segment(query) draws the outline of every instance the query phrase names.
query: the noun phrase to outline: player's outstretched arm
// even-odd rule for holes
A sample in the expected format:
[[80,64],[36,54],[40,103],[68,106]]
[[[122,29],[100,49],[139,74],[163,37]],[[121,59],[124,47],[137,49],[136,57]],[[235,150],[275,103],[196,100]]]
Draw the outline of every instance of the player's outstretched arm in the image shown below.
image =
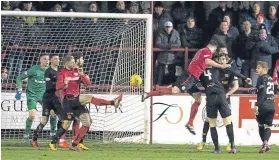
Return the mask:
[[22,89],[22,81],[27,78],[36,75],[36,72],[32,66],[29,70],[28,68],[27,74],[23,74],[17,77],[16,80],[16,85],[17,91],[15,96],[16,100],[20,100],[21,99]]
[[250,85],[252,85],[252,80],[249,78],[237,72],[231,68],[225,68],[223,71],[229,74],[233,74],[232,75],[245,80],[247,84],[248,83]]
[[232,66],[230,64],[226,64],[222,65],[215,62],[211,59],[207,58],[205,60],[206,64],[208,64],[210,66],[223,69],[225,68],[229,68]]

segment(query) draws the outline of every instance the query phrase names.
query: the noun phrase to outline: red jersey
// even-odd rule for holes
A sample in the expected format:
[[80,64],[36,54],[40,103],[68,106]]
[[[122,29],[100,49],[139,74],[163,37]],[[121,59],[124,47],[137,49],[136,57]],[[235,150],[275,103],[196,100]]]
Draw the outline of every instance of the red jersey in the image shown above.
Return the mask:
[[[90,85],[90,80],[88,76],[84,74],[83,76],[80,76],[78,72],[78,68],[76,68],[72,70],[68,70],[65,68],[58,73],[58,78],[56,84],[56,89],[58,92],[56,93],[58,97],[62,98],[66,95],[68,94],[73,95],[76,97],[77,96],[80,94],[80,82],[82,82],[87,85]],[[59,91],[62,91],[62,95],[59,94]],[[68,81],[68,83],[67,84],[63,83],[65,82]]]
[[195,77],[195,78],[199,79],[200,76],[205,70],[208,66],[205,61],[206,58],[208,58],[212,59],[213,53],[207,48],[203,48],[199,50],[198,50],[192,60],[188,68],[189,73]]
[[274,82],[277,81],[279,83],[278,73],[279,71],[277,71],[277,69],[275,68],[279,66],[279,58],[276,62],[273,74],[273,78],[272,76]]

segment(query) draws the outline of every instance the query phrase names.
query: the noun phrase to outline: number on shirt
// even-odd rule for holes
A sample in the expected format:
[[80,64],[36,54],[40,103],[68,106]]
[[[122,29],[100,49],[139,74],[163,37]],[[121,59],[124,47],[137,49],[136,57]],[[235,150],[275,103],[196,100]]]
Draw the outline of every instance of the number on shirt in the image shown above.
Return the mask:
[[267,86],[266,94],[273,95],[274,95],[274,83],[273,82],[269,82],[268,81]]
[[204,76],[207,76],[210,81],[212,79],[211,75],[213,74],[209,71],[211,70],[205,70],[204,72]]

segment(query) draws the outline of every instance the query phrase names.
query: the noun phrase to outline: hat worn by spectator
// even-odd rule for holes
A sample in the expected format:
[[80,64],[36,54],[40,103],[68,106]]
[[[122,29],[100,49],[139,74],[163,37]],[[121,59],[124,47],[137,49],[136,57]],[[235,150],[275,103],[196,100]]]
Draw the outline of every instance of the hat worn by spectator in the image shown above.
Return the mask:
[[168,21],[164,23],[164,27],[173,27],[173,23],[169,21]]
[[258,17],[262,17],[264,20],[265,18],[264,14],[258,14]]
[[260,24],[259,29],[259,30],[264,29],[266,30],[267,29],[265,24]]
[[163,9],[163,2],[159,1],[156,1],[154,6],[155,8],[158,7],[162,7]]
[[274,6],[277,11],[278,4],[275,2],[269,2],[269,7]]

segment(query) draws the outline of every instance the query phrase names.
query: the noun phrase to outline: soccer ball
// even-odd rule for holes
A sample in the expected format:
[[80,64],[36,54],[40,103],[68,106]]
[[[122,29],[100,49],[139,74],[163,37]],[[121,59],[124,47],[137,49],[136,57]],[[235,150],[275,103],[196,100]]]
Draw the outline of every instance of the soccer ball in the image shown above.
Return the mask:
[[141,75],[135,74],[130,77],[130,82],[131,86],[135,86],[133,87],[138,86],[142,85],[142,78],[139,76]]

